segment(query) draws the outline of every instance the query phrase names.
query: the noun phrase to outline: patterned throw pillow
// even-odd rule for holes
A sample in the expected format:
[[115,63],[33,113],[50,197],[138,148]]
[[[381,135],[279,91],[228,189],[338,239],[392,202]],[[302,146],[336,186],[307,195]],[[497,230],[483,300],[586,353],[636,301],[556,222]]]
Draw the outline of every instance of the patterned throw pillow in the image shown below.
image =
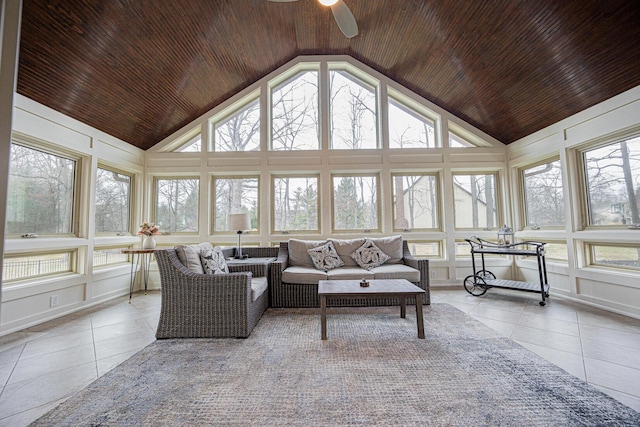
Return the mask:
[[315,266],[319,270],[326,271],[343,266],[344,266],[344,262],[340,258],[331,242],[327,242],[327,243],[315,248],[310,249],[307,251]]
[[373,241],[369,239],[366,239],[365,243],[359,248],[351,254],[351,256],[359,266],[367,270],[370,270],[381,265],[391,258],[377,247]]
[[217,246],[211,249],[207,248],[200,251],[200,256],[204,271],[205,274],[222,274],[229,273],[229,270],[225,260],[224,255],[220,247]]

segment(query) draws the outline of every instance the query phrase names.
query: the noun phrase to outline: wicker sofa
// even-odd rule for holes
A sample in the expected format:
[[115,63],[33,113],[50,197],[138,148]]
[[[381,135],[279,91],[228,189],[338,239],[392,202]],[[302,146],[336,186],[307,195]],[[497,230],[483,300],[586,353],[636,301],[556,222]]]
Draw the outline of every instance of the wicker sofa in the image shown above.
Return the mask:
[[[157,339],[176,338],[234,337],[248,337],[268,306],[268,265],[259,263],[255,264],[229,265],[230,273],[214,275],[197,273],[189,269],[181,262],[175,248],[157,251],[155,255],[160,273],[162,293],[160,318],[156,334]],[[243,248],[243,252],[251,257],[276,257],[277,247],[272,248]],[[234,255],[234,249],[225,249],[224,254],[226,258]],[[259,279],[264,282],[259,286],[261,294],[256,295],[256,283]]]
[[[318,280],[345,279],[360,279],[364,277],[371,279],[385,278],[390,279],[405,278],[426,291],[423,297],[423,304],[430,304],[429,281],[429,264],[427,259],[417,259],[410,253],[407,242],[401,239],[401,253],[391,260],[389,265],[385,264],[369,271],[359,268],[355,262],[349,260],[349,255],[355,246],[363,243],[364,239],[339,240],[329,239],[334,242],[338,253],[347,265],[325,273],[321,271],[315,271],[304,264],[300,248],[296,249],[297,255],[290,253],[290,243],[300,244],[292,240],[280,243],[277,259],[271,266],[271,307],[319,307],[318,286]],[[365,299],[330,299],[330,305],[337,306],[399,305],[400,301],[396,298]],[[306,248],[322,244],[327,241],[307,241]],[[407,304],[415,303],[408,299]]]

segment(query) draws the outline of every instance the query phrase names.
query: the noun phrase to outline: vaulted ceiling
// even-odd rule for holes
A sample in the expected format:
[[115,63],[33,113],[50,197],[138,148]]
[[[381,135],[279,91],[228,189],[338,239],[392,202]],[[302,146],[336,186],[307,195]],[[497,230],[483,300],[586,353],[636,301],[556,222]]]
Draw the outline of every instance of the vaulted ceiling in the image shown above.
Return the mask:
[[360,35],[347,40],[337,27],[330,9],[313,0],[282,3],[258,0],[23,0],[23,16],[17,92],[34,100],[139,147],[145,150],[265,75],[299,55],[344,54],[353,57],[507,144],[640,84],[640,2],[636,0],[344,0],[357,20]]

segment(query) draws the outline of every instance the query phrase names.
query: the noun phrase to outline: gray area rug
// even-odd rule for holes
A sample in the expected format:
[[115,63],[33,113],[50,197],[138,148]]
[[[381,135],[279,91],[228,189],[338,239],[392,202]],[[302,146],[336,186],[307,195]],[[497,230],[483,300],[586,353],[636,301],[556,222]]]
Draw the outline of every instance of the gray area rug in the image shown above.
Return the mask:
[[425,308],[425,340],[417,339],[414,309],[408,308],[407,319],[400,319],[398,307],[328,309],[328,341],[321,341],[319,311],[314,309],[269,309],[248,339],[189,339],[156,341],[36,421],[33,425],[104,426],[136,425],[153,426],[201,425],[306,426],[362,425],[477,426],[640,426],[640,414],[553,365],[512,341],[501,337],[480,322],[446,304],[434,304]]

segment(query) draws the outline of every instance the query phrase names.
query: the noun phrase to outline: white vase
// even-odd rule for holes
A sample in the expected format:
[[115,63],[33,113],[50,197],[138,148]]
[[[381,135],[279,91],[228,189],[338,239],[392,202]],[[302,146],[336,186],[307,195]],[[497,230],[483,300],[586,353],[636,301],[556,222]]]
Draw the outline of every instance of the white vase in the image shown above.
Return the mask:
[[155,249],[156,245],[156,243],[155,236],[151,235],[149,236],[145,236],[143,239],[142,244],[142,248],[145,249]]

